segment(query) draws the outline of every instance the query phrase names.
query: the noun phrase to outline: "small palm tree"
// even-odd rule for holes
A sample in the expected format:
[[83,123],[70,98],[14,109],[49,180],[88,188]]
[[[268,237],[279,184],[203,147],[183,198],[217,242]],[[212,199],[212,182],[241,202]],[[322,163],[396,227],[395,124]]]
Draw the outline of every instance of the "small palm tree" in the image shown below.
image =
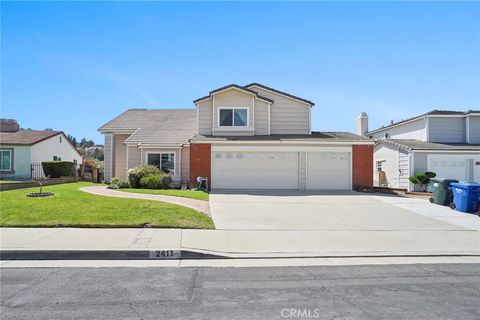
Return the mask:
[[39,184],[40,188],[40,193],[42,193],[44,184],[50,179],[50,176],[47,176],[43,178],[34,179],[35,182]]

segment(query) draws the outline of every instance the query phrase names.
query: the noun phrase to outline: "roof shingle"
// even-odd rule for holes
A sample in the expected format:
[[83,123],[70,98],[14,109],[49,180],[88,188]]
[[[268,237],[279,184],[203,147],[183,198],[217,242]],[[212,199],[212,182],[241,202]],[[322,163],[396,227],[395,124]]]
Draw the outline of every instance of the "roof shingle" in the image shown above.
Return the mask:
[[110,130],[132,130],[132,135],[127,138],[125,142],[130,144],[148,144],[179,145],[185,143],[194,135],[197,126],[196,109],[129,109],[98,129],[107,133]]
[[458,150],[469,151],[471,150],[480,151],[480,144],[469,144],[459,143],[457,144],[441,143],[425,142],[420,140],[412,139],[382,139],[377,142],[377,144],[382,143],[388,144],[405,149],[410,150]]
[[63,133],[60,131],[52,131],[30,130],[20,129],[19,131],[13,132],[0,132],[0,144],[23,145],[32,145],[54,136]]

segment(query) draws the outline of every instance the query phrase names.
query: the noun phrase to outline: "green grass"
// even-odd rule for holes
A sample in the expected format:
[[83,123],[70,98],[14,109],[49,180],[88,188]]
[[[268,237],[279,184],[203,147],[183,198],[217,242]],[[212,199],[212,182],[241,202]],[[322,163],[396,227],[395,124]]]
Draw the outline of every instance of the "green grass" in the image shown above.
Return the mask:
[[95,185],[87,182],[80,182],[47,186],[43,190],[55,192],[54,196],[39,198],[32,198],[25,196],[29,192],[37,192],[40,188],[31,188],[0,192],[0,227],[52,227],[56,226],[87,227],[141,227],[148,222],[152,227],[171,228],[193,228],[206,229],[215,228],[212,219],[206,215],[186,207],[155,201],[116,198],[93,195],[79,190],[80,187]]
[[189,190],[167,189],[138,189],[129,188],[125,189],[118,189],[118,191],[147,194],[154,194],[172,196],[182,197],[208,201],[209,199],[209,194],[203,191]]

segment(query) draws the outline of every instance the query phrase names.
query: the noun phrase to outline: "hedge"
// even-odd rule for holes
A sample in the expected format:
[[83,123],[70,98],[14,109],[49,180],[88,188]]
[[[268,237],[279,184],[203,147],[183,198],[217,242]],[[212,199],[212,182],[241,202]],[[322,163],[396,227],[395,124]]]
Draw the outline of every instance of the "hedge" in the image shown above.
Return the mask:
[[74,164],[73,162],[65,161],[44,161],[46,162],[42,162],[42,166],[45,176],[49,176],[51,178],[58,178],[62,176],[71,176],[75,169]]

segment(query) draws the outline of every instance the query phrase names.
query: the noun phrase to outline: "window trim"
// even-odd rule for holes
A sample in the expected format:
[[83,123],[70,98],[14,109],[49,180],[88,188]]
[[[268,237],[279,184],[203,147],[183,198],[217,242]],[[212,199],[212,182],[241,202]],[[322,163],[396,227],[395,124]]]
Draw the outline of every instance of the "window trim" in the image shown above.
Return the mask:
[[172,172],[173,170],[173,176],[178,176],[177,171],[177,153],[173,151],[167,151],[163,152],[146,152],[146,156],[145,163],[147,165],[149,165],[148,158],[150,154],[156,154],[160,155],[160,170],[162,170],[161,167],[162,154],[173,154],[174,156],[174,160],[173,162],[174,166]]
[[383,163],[386,163],[386,160],[384,159],[379,159],[377,160],[376,161],[375,166],[376,172],[380,172],[383,170],[378,170],[379,168],[383,169]]
[[5,173],[14,173],[14,148],[1,148],[0,151],[0,158],[1,156],[1,152],[9,152],[10,154],[10,165],[9,169],[2,169],[0,166],[0,172]]
[[[226,106],[222,106],[217,108],[217,126],[218,128],[227,129],[242,129],[249,128],[250,126],[250,112],[249,107],[237,106],[231,106],[233,107]],[[244,126],[235,126],[234,120],[234,116],[235,110],[246,110],[247,112],[247,124]],[[221,110],[232,110],[232,126],[221,126],[220,121],[220,114]]]

